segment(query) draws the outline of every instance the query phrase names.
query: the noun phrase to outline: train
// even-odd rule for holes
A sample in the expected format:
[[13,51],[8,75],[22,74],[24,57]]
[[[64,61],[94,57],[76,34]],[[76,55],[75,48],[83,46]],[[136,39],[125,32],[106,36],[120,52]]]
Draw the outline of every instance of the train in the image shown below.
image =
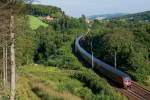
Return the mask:
[[99,70],[97,71],[103,74],[103,75],[113,81],[118,84],[122,87],[126,89],[131,88],[131,81],[132,81],[130,76],[127,74],[117,69],[112,66],[111,66],[108,64],[107,64],[101,60],[100,60],[97,58],[93,56],[85,50],[80,46],[80,43],[84,36],[82,35],[78,37],[75,41],[75,53],[77,54],[85,60],[88,64],[93,65],[94,69]]

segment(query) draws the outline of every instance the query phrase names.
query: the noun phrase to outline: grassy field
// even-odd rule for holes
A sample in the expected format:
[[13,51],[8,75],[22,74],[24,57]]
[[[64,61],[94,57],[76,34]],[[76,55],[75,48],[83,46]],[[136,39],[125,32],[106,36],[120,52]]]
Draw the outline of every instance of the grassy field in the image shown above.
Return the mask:
[[[126,98],[122,96],[118,93],[115,93],[111,87],[105,82],[101,79],[99,81],[100,84],[104,83],[106,83],[102,85],[105,86],[102,88],[101,88],[103,92],[102,92],[99,94],[97,94],[93,93],[92,89],[90,89],[87,83],[81,81],[76,79],[77,78],[73,78],[71,74],[72,74],[73,70],[72,71],[68,70],[61,70],[55,67],[49,67],[41,65],[31,64],[33,65],[29,65],[23,66],[18,69],[17,70],[17,85],[16,100],[99,100],[100,98],[103,100],[126,100]],[[110,94],[105,92],[109,91],[103,90],[103,88],[105,88],[105,89],[109,88],[110,90]],[[93,78],[96,77],[93,73]],[[94,80],[90,81],[92,82],[93,81],[94,83]],[[118,96],[118,99],[114,99],[117,98]]]
[[41,26],[47,27],[48,25],[40,20],[39,18],[29,15],[30,25],[33,30],[37,29],[40,25]]
[[[81,100],[80,95],[80,90],[85,88],[84,87],[83,84],[79,81],[75,79],[72,79],[69,74],[66,71],[62,70],[57,69],[59,68],[51,67],[46,67],[39,65],[29,65],[18,69],[17,84],[17,100]],[[90,91],[86,87],[87,91]]]

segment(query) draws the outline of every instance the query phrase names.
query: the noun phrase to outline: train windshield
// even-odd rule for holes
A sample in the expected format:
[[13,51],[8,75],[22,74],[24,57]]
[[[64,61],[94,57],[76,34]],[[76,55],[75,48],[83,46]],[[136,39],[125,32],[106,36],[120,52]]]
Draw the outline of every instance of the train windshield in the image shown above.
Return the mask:
[[129,77],[124,77],[124,80],[127,81],[131,81],[131,78]]

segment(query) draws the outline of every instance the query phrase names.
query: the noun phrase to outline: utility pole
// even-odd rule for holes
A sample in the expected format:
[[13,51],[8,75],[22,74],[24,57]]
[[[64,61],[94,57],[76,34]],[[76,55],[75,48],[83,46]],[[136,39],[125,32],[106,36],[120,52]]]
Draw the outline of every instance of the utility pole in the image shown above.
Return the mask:
[[117,66],[117,56],[116,58],[117,54],[115,50],[115,52],[114,63],[115,69],[118,69],[116,68]]
[[92,70],[94,68],[93,57],[93,44],[91,40],[91,47],[92,59]]
[[[74,45],[75,52],[77,55],[77,49],[76,45]],[[76,44],[76,41],[78,37],[77,38],[77,34],[76,32],[75,42]]]

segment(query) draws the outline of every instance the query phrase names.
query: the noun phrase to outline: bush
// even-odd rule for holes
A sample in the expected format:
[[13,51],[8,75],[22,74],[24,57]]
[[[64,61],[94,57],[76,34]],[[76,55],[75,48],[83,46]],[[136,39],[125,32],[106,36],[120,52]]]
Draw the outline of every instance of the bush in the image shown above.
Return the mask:
[[[84,69],[83,70],[79,72],[80,71],[75,72],[73,76],[72,74],[72,77],[77,79],[83,82],[85,85],[86,86],[91,89],[94,94],[95,94],[93,98],[90,100],[108,100],[106,99],[111,100],[109,99],[114,100],[119,100],[126,99],[120,95],[121,94],[114,92],[116,91],[112,89],[114,88],[110,87],[110,86],[105,80],[101,78],[90,70]],[[82,93],[84,90],[81,91],[81,92]]]

